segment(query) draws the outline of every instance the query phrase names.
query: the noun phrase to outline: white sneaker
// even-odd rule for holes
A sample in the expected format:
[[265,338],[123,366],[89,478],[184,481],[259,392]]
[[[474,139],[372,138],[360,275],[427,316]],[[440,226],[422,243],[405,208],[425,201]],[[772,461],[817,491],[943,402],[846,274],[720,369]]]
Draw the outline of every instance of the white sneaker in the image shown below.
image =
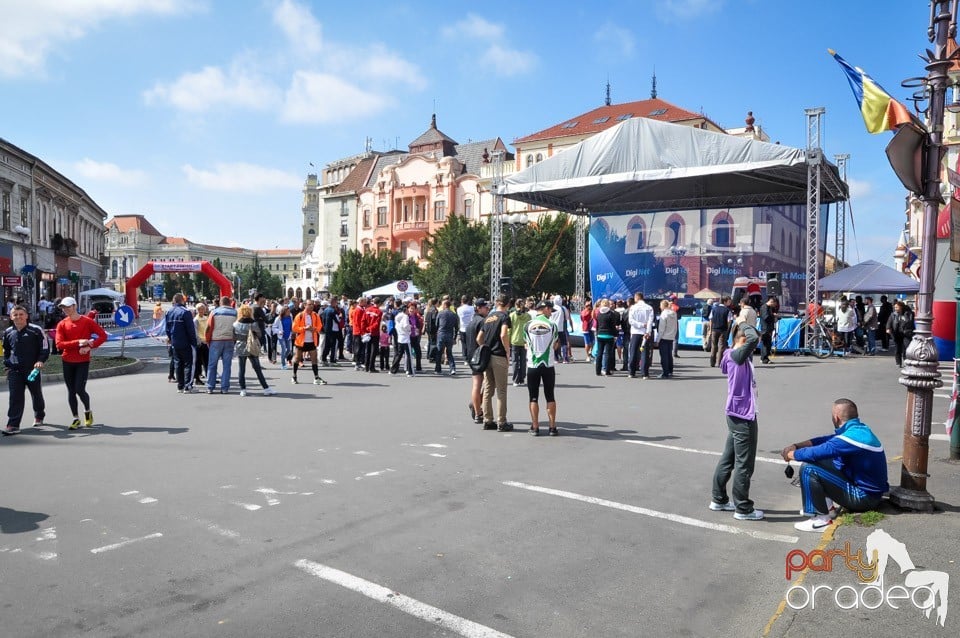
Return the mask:
[[721,504],[713,501],[711,501],[708,508],[712,511],[734,511],[737,509],[733,503],[729,502]]
[[764,511],[755,508],[752,512],[745,514],[738,512],[733,513],[736,520],[749,521],[756,521],[764,519]]
[[271,396],[276,394],[276,390],[275,389],[271,387],[266,387],[268,388],[264,388],[263,393],[264,396]]
[[239,395],[242,397],[246,397],[247,395],[247,393],[245,389],[241,389]]
[[816,515],[805,521],[796,523],[794,526],[798,531],[815,532],[821,531],[833,523],[833,520],[827,515]]

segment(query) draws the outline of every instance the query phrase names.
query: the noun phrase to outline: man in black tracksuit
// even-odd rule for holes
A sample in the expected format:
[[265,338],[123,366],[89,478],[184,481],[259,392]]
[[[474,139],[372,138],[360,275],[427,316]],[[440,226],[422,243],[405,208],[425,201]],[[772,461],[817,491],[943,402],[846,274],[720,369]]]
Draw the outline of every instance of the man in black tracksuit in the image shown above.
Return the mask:
[[[45,415],[45,404],[42,392],[40,371],[49,356],[49,346],[47,337],[39,326],[28,323],[28,313],[24,307],[18,305],[13,307],[10,315],[13,325],[7,328],[2,336],[3,354],[3,364],[8,372],[9,405],[7,426],[3,429],[3,435],[18,434],[24,409],[25,389],[29,389],[31,395],[34,414],[34,426],[42,426]],[[28,380],[29,375],[36,369],[38,372],[32,380]]]
[[173,298],[173,307],[166,313],[166,333],[168,340],[174,351],[175,372],[178,392],[183,393],[192,393],[194,374],[193,368],[197,343],[197,335],[192,313],[185,307],[184,296],[180,293],[176,293]]

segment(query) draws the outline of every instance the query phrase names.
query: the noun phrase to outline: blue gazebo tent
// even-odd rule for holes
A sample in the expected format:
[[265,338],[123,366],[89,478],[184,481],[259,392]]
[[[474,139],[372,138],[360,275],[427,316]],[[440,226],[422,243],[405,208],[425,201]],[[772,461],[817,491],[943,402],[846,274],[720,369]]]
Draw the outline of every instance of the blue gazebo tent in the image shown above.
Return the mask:
[[823,292],[881,293],[890,294],[904,294],[917,293],[919,289],[919,282],[911,277],[873,260],[868,260],[859,264],[843,269],[820,280],[819,289]]

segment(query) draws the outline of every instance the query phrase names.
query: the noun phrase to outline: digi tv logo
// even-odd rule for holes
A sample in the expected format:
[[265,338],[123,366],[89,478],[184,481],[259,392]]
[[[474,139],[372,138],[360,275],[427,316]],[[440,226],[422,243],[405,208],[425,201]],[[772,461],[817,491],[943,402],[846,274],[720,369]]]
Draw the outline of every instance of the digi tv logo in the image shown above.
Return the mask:
[[[923,612],[928,619],[936,608],[936,622],[944,627],[948,608],[949,574],[941,571],[917,569],[906,550],[906,546],[881,529],[877,529],[867,537],[865,546],[852,553],[849,540],[843,549],[805,551],[793,550],[787,554],[785,562],[786,579],[791,582],[796,574],[805,570],[827,572],[845,569],[856,578],[856,585],[846,584],[836,587],[829,585],[793,585],[787,591],[785,597],[786,604],[795,610],[812,609],[831,601],[840,609],[877,609],[884,604],[896,610],[903,606],[911,606]],[[885,580],[885,572],[890,561],[895,562],[904,576],[902,584],[891,584]]]

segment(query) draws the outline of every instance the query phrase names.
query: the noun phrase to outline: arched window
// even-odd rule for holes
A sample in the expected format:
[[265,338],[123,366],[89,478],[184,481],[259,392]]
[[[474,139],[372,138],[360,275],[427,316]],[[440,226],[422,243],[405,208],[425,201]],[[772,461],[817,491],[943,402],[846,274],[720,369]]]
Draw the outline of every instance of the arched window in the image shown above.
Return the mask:
[[532,154],[528,154],[526,157],[526,167],[530,167],[533,163],[533,159],[534,159]]
[[536,162],[539,163],[539,162],[543,161],[543,156],[541,153],[537,153],[536,156]]
[[714,220],[712,242],[715,247],[720,248],[729,248],[733,246],[733,236],[731,219],[725,212],[717,215]]
[[118,269],[119,271],[118,262],[115,258],[112,262],[111,271],[111,279],[117,279],[119,276]]
[[668,221],[665,227],[667,235],[665,238],[666,242],[666,247],[671,248],[680,246],[684,244],[684,224],[682,218],[677,215],[673,215]]
[[647,238],[647,234],[646,225],[640,216],[635,216],[629,221],[627,227],[626,246],[627,252],[641,252],[646,248]]

